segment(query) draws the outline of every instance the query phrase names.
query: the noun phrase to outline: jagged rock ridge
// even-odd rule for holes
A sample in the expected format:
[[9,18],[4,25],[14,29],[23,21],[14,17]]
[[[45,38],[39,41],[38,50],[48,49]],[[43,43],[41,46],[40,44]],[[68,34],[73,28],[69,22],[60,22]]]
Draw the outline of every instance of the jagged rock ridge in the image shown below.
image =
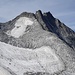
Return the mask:
[[[5,38],[6,37],[2,37],[1,41],[7,42],[5,43],[12,42],[9,44],[13,44],[14,40],[13,42],[9,39],[13,39],[12,38],[17,41],[16,38],[15,38],[11,36],[9,37],[10,36],[6,36],[5,31],[6,32],[13,29],[16,21],[20,18],[25,16],[26,17],[30,18],[34,21],[36,22],[31,26],[27,25],[27,30],[30,30],[29,34],[30,33],[32,29],[33,32],[34,29],[37,30],[41,28],[42,28],[42,30],[50,31],[51,32],[55,34],[62,40],[66,43],[73,48],[75,47],[75,32],[68,27],[64,24],[59,21],[58,19],[54,18],[50,12],[44,13],[42,15],[42,12],[40,10],[35,13],[37,14],[31,13],[24,12],[11,21],[8,21],[10,22],[0,24],[0,29],[5,35],[2,35],[7,37]],[[19,41],[18,42],[19,44]]]

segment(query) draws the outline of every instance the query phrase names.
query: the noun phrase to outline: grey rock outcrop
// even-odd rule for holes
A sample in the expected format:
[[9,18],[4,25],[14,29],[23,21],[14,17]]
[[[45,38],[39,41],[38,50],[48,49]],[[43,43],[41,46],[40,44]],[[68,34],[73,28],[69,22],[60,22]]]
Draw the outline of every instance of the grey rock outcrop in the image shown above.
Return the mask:
[[74,48],[75,48],[75,32],[64,24],[65,23],[59,22],[61,21],[53,17],[53,15],[49,12],[41,14],[43,13],[39,10],[39,11],[36,12],[36,16],[40,24],[42,25],[43,29],[44,29],[56,34],[59,38],[65,42],[70,46]]

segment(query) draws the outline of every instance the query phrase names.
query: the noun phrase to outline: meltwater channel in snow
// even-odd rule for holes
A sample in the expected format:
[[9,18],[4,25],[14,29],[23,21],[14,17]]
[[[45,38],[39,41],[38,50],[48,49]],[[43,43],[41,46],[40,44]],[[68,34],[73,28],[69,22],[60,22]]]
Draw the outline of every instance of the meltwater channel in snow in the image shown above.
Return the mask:
[[32,25],[33,23],[33,21],[29,20],[31,19],[26,17],[22,17],[16,21],[15,26],[11,31],[11,34],[10,35],[16,38],[18,38],[23,35],[25,30],[26,30],[27,25]]

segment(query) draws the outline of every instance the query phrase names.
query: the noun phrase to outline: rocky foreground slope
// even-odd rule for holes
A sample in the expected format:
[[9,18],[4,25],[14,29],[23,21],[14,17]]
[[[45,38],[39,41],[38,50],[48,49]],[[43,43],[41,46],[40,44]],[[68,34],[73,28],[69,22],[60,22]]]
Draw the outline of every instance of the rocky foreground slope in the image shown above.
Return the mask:
[[18,16],[14,19],[8,22],[4,23],[0,23],[0,57],[0,71],[1,75],[75,75],[75,32],[68,27],[64,24],[59,21],[58,19],[54,18],[50,12],[44,13],[43,14],[40,10],[35,13],[36,14],[32,13],[24,12]]

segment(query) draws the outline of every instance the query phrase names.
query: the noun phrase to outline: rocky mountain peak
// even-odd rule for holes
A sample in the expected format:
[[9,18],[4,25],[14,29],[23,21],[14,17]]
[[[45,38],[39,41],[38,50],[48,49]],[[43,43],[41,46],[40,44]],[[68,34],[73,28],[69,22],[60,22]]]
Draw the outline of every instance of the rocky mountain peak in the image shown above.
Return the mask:
[[37,10],[39,11],[36,11],[36,14],[42,15],[42,11],[41,10]]
[[[59,20],[57,19],[49,12],[42,13],[41,9],[40,11],[39,9],[38,12],[37,10],[35,14],[30,12],[25,12],[21,13],[21,14],[11,21],[5,23],[1,23],[0,26],[0,30],[2,30],[5,34],[6,32],[11,33],[10,31],[13,29],[14,29],[15,25],[20,25],[24,26],[23,29],[24,29],[24,33],[22,33],[26,35],[28,31],[28,34],[32,32],[30,31],[34,31],[37,32],[34,30],[43,30],[54,33],[56,35],[62,40],[66,43],[73,48],[75,47],[75,41],[74,43],[75,39],[75,32],[71,29],[68,27],[63,23]],[[26,33],[24,27],[27,26],[29,26],[25,28],[27,28],[26,32],[27,31]],[[19,28],[17,27],[17,29],[21,29]],[[25,35],[21,36],[21,37],[25,37],[23,36]]]
[[31,18],[34,17],[34,13],[28,12],[24,12],[22,13],[18,16],[23,17],[27,17]]
[[9,21],[5,23],[0,23],[0,74],[3,75],[75,75],[75,32],[71,29],[68,27],[58,19],[57,19],[49,12],[42,13],[41,9],[35,12],[37,13],[24,12],[19,15],[15,18],[10,21]]
[[52,19],[50,20],[55,19],[51,13],[52,12],[50,12],[43,13],[44,16],[48,16],[50,18]]

